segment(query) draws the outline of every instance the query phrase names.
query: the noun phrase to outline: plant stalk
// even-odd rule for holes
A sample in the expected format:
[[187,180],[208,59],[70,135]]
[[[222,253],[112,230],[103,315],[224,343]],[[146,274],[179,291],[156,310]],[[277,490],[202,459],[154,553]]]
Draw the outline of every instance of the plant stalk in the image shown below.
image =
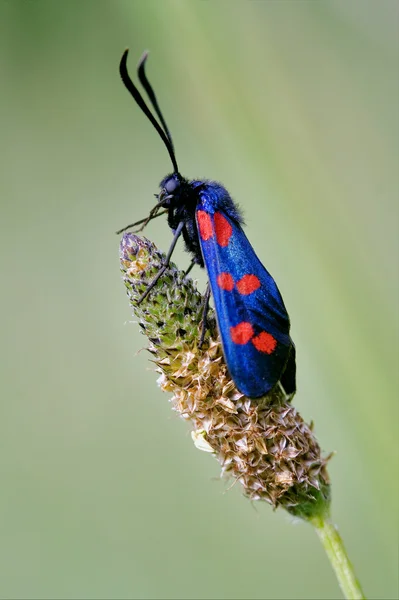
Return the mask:
[[359,582],[355,575],[353,567],[350,561],[341,537],[337,529],[331,520],[329,514],[324,513],[312,516],[309,520],[314,526],[334,570],[339,584],[344,596],[347,600],[364,600],[365,598]]

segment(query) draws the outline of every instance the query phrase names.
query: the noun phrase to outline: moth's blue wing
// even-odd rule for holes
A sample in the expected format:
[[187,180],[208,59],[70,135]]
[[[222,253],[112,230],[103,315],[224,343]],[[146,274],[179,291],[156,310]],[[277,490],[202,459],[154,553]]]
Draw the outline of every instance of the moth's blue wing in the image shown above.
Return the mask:
[[203,258],[209,277],[225,359],[230,373],[238,389],[248,397],[256,398],[268,393],[281,379],[287,393],[293,393],[295,389],[295,348],[289,335],[290,321],[280,293],[274,280],[259,260],[240,225],[223,210],[213,212],[204,198],[197,206],[196,217],[199,237]]

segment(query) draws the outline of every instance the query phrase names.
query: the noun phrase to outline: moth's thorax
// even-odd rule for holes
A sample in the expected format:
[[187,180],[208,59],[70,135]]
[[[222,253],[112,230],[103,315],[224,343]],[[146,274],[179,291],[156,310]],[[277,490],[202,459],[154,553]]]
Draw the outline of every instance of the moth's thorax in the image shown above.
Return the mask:
[[180,220],[186,220],[191,218],[195,218],[195,212],[199,203],[204,210],[212,214],[221,210],[237,222],[242,222],[242,217],[239,209],[232,199],[229,193],[223,185],[215,181],[207,180],[187,180],[178,173],[173,173],[168,175],[161,181],[160,186],[161,190],[159,199],[164,201],[163,205],[170,210],[174,214],[176,218],[180,217]]

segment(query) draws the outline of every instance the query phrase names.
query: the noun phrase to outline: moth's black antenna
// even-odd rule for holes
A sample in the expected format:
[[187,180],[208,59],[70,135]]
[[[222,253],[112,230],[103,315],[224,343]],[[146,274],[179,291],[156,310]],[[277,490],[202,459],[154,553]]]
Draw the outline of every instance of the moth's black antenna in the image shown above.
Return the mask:
[[138,77],[146,92],[155,111],[159,118],[165,132],[167,136],[171,147],[174,153],[174,146],[171,134],[167,125],[165,121],[157,101],[156,96],[150,83],[147,78],[145,71],[145,64],[148,57],[148,50],[142,56],[139,62],[137,72],[138,70]]
[[178,167],[174,152],[174,148],[170,134],[158,105],[155,95],[144,73],[144,64],[148,54],[145,52],[138,65],[138,71],[140,80],[147,92],[156,112],[160,119],[165,131],[161,127],[147,106],[139,91],[130,78],[127,69],[127,58],[129,50],[127,49],[122,56],[120,64],[120,75],[125,86],[131,94],[136,102],[153,125],[163,141],[167,149],[171,159],[175,173],[178,173]]

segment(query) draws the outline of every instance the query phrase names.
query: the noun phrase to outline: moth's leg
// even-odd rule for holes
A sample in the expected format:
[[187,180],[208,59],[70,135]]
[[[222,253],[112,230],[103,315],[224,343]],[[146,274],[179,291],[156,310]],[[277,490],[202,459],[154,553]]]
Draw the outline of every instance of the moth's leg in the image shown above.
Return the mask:
[[193,258],[189,266],[185,272],[184,275],[185,277],[190,273],[192,269],[197,263],[197,262],[196,258]]
[[204,296],[203,307],[203,316],[202,320],[200,338],[198,347],[201,348],[203,344],[205,337],[207,325],[208,324],[207,317],[208,312],[209,308],[210,294],[211,293],[210,286],[209,282],[208,282]]
[[161,212],[157,211],[164,206],[164,199],[153,207],[150,212],[149,216],[134,223],[130,224],[116,232],[118,235],[131,228],[140,225],[142,225],[135,233],[142,231],[148,223],[149,221],[162,215],[168,212],[168,208]]
[[[168,212],[168,209],[166,209],[161,212],[159,212],[156,214],[152,214],[153,210],[150,214],[146,219],[143,219],[136,223],[134,226],[143,224],[142,225],[142,226],[133,233],[138,233],[142,231],[146,226],[149,222],[151,220],[163,215]],[[154,207],[154,209],[158,207]]]
[[184,222],[182,220],[178,225],[177,229],[175,231],[173,239],[165,260],[157,274],[152,281],[151,281],[143,295],[141,296],[137,302],[138,305],[144,300],[160,278],[164,273],[168,266],[173,252],[175,248],[176,244],[184,226]]

